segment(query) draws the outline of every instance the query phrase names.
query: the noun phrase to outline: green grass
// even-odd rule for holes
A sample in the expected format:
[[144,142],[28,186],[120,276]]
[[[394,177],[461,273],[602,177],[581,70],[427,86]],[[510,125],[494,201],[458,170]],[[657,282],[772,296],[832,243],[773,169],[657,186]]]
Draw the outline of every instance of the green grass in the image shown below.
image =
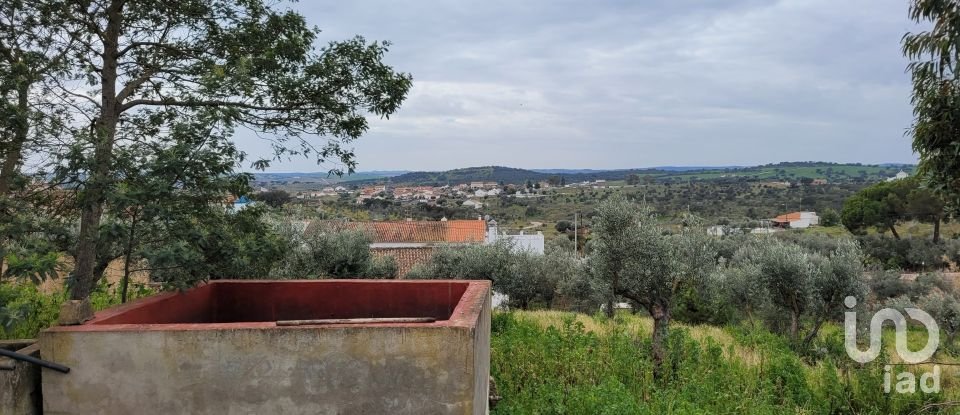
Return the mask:
[[502,400],[492,413],[497,414],[821,414],[847,413],[866,414],[909,413],[957,395],[953,390],[938,394],[883,394],[883,366],[877,362],[862,366],[853,364],[843,353],[842,334],[837,326],[827,328],[817,346],[825,354],[815,359],[799,357],[782,338],[759,328],[748,326],[726,327],[671,325],[665,378],[658,381],[653,379],[649,349],[650,319],[643,317],[619,314],[614,321],[569,313],[546,311],[498,313],[494,316],[492,342],[492,374]]

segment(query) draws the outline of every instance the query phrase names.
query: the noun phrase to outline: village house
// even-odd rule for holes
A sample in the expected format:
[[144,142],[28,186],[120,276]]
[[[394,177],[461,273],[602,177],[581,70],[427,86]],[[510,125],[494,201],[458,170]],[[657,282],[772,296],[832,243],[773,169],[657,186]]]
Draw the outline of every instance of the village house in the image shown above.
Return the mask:
[[411,220],[401,221],[361,222],[316,221],[307,226],[305,233],[320,232],[324,227],[359,230],[367,235],[370,239],[371,254],[376,257],[393,257],[398,267],[398,278],[402,278],[417,264],[422,264],[428,262],[436,249],[443,246],[460,246],[486,243],[487,224],[483,219],[467,220],[446,220],[445,218],[439,221],[415,221]]
[[477,201],[471,200],[467,200],[462,203],[462,206],[467,207],[472,207],[475,209],[480,209],[483,205],[483,203]]
[[470,189],[490,189],[498,187],[498,184],[495,182],[471,182],[469,186]]
[[497,188],[493,188],[488,190],[478,189],[474,192],[474,196],[477,197],[496,196],[502,193],[501,189]]
[[886,179],[887,182],[891,182],[893,181],[905,179],[909,177],[909,174],[901,170],[894,176]]
[[370,186],[361,188],[358,196],[356,200],[356,204],[363,204],[364,201],[371,199],[383,199],[382,195],[386,190],[386,186]]
[[545,243],[543,232],[528,234],[521,231],[517,234],[509,234],[500,230],[495,220],[448,220],[444,218],[439,221],[416,221],[410,220],[398,221],[349,222],[333,221],[315,221],[305,225],[302,231],[307,234],[321,232],[325,229],[348,229],[359,230],[367,235],[370,239],[371,254],[376,257],[393,257],[396,262],[398,270],[398,278],[403,278],[415,265],[427,263],[437,248],[452,246],[464,246],[495,243],[503,241],[508,242],[514,251],[543,255]]
[[541,255],[545,253],[545,240],[542,232],[538,231],[534,234],[527,234],[522,230],[517,234],[509,234],[505,232],[501,232],[496,221],[492,219],[487,222],[486,244],[492,244],[501,241],[506,241],[515,252],[524,252]]
[[819,218],[815,212],[793,212],[787,214],[781,215],[771,220],[773,226],[782,228],[801,229],[819,225]]

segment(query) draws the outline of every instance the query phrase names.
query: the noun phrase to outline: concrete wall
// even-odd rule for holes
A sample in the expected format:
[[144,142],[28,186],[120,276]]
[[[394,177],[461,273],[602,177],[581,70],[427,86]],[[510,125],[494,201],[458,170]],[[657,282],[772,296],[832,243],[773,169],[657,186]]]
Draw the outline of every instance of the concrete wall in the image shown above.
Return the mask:
[[[5,357],[0,357],[0,414],[7,415],[33,415],[41,413],[40,400],[40,382],[41,370],[39,366]],[[0,347],[39,358],[39,345],[30,341],[5,341],[0,343]]]
[[42,357],[72,367],[69,374],[45,372],[43,378],[43,405],[46,414],[472,414],[486,414],[490,355],[490,285],[472,282],[449,320],[417,325],[413,324],[277,327],[273,322],[151,325],[137,324],[101,324],[54,328],[40,334]]
[[474,354],[474,380],[473,415],[487,415],[489,410],[490,353],[491,320],[492,308],[492,291],[488,290],[484,300],[483,307],[475,329],[473,350]]

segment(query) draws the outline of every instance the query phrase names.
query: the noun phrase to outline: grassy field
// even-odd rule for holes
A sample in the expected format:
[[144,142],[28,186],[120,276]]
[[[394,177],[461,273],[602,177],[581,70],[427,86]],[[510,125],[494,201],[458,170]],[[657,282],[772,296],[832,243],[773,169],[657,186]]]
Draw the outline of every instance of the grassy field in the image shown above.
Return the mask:
[[[492,346],[492,373],[502,400],[492,414],[726,414],[743,413],[766,414],[818,414],[954,413],[955,408],[938,406],[960,398],[955,379],[958,373],[953,366],[942,366],[940,394],[883,394],[883,366],[879,361],[864,365],[855,364],[844,354],[842,333],[836,325],[826,327],[817,342],[814,356],[799,357],[782,338],[756,326],[727,327],[672,325],[667,375],[661,380],[652,379],[648,340],[652,326],[650,318],[626,314],[619,315],[612,321],[605,318],[553,311],[496,313],[494,318]],[[925,340],[924,332],[912,332],[908,341],[916,351]],[[957,360],[940,352],[934,359],[948,364]],[[891,350],[894,343],[891,332],[884,335],[884,344]],[[912,367],[918,374],[924,367]]]

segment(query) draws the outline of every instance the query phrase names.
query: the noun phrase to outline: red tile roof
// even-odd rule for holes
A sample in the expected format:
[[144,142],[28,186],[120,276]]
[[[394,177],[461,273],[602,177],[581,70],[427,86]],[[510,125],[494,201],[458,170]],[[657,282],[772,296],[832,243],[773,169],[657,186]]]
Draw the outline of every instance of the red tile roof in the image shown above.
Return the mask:
[[[451,220],[447,221],[394,221],[372,222],[349,222],[333,225],[332,228],[358,229],[367,233],[373,243],[476,243],[485,241],[486,231],[486,222],[482,220]],[[308,232],[316,230],[309,228]],[[315,226],[321,226],[317,222]],[[310,227],[314,228],[313,222]]]
[[429,262],[434,252],[434,247],[414,247],[412,248],[375,248],[371,249],[371,254],[375,257],[393,257],[397,265],[397,278],[404,278],[407,273],[417,264],[425,264]]
[[794,212],[778,216],[772,221],[776,222],[783,223],[800,220],[801,218],[801,212]]

